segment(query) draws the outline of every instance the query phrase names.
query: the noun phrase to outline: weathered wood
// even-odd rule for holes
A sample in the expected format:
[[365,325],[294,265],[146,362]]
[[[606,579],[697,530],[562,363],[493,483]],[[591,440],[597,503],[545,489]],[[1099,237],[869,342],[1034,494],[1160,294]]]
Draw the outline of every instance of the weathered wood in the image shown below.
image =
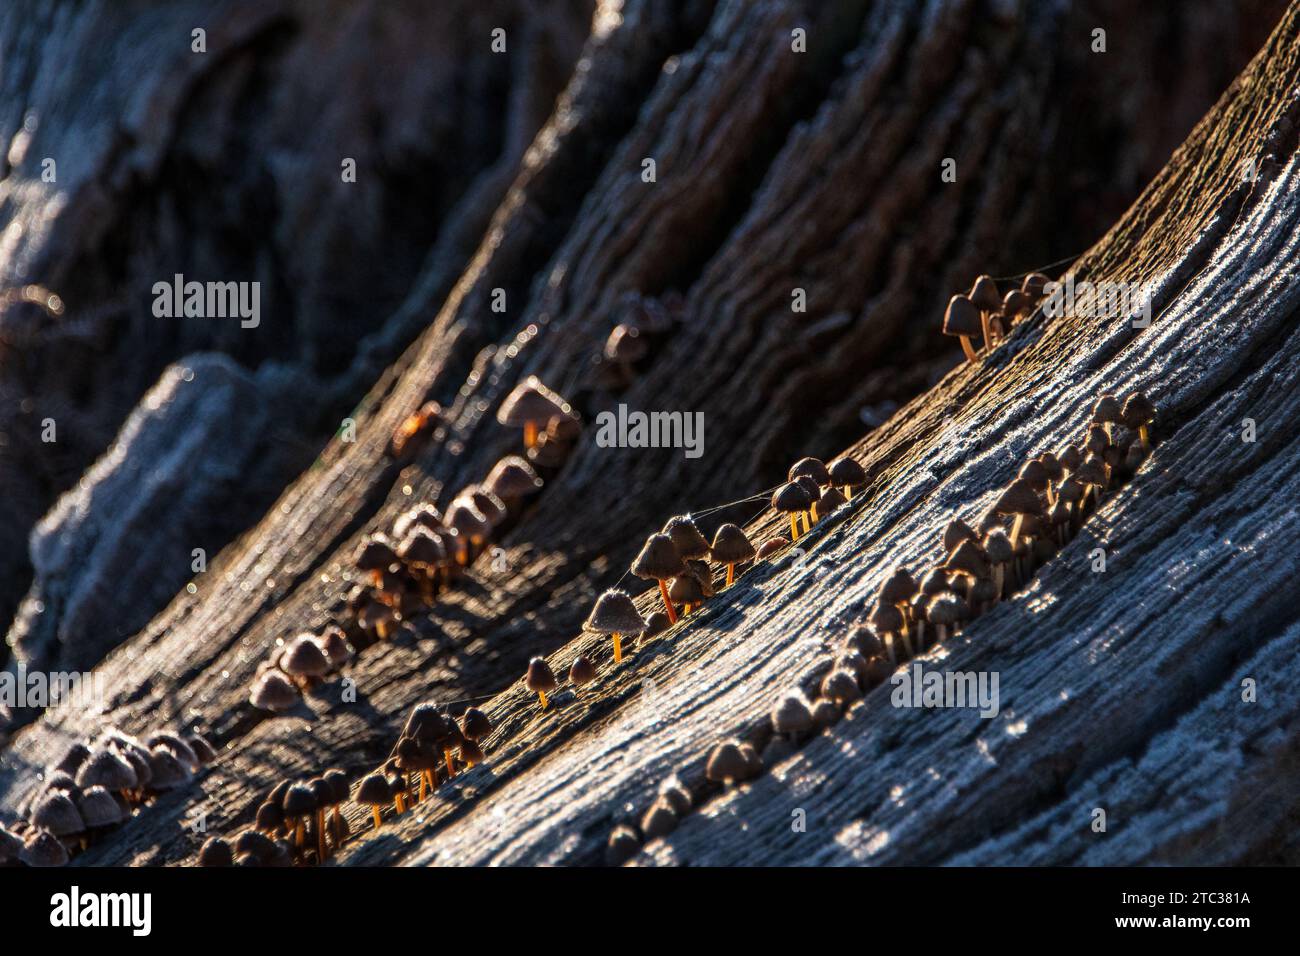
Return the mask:
[[[175,823],[200,807],[218,831],[249,822],[253,798],[281,774],[374,766],[414,701],[494,693],[537,651],[592,649],[606,669],[608,651],[590,638],[570,639],[599,586],[616,580],[642,536],[673,512],[740,497],[767,485],[802,450],[830,455],[857,406],[896,387],[861,375],[893,347],[892,333],[933,336],[942,292],[965,284],[986,244],[965,227],[945,252],[884,233],[887,224],[920,220],[939,234],[1010,195],[1030,168],[935,195],[901,145],[929,112],[922,108],[892,131],[882,101],[944,103],[966,80],[932,70],[971,12],[924,21],[896,6],[873,11],[839,42],[858,53],[819,85],[816,110],[760,110],[752,102],[781,103],[808,78],[734,38],[789,34],[791,7],[723,5],[652,90],[635,128],[615,146],[559,246],[529,205],[556,198],[585,148],[583,115],[611,116],[617,96],[663,54],[635,41],[645,7],[630,4],[623,24],[593,41],[589,75],[557,113],[466,277],[421,342],[371,393],[356,446],[333,446],[239,547],[227,550],[196,597],[183,596],[101,668],[118,694],[102,717],[59,710],[18,735],[0,759],[0,790],[8,804],[32,788],[35,771],[105,719],[135,731],[173,720],[213,731],[227,752],[191,789],[152,806],[83,858],[86,863],[185,861],[199,842]],[[544,716],[519,684],[490,700],[490,758],[414,814],[346,849],[342,862],[599,862],[610,827],[641,814],[661,781],[675,772],[697,789],[706,750],[723,735],[758,730],[779,689],[807,678],[892,565],[930,560],[949,513],[976,514],[1028,454],[1076,437],[1099,387],[1148,389],[1161,407],[1162,441],[1151,461],[1022,592],[935,654],[953,666],[1002,672],[1004,714],[985,725],[966,714],[895,711],[879,691],[788,762],[740,791],[705,801],[671,838],[649,846],[642,862],[938,861],[958,858],[1037,814],[1069,815],[1063,793],[1122,765],[1232,678],[1234,654],[1246,660],[1291,623],[1275,598],[1249,624],[1232,603],[1176,601],[1169,582],[1274,594],[1287,566],[1213,566],[1215,526],[1232,519],[1241,542],[1292,529],[1285,505],[1295,430],[1264,430],[1250,454],[1228,459],[1233,418],[1256,406],[1260,421],[1290,409],[1295,303],[1285,283],[1294,224],[1290,166],[1269,165],[1255,189],[1240,188],[1239,163],[1290,123],[1297,27],[1294,10],[1259,63],[1212,113],[1137,206],[1080,264],[1092,279],[1167,278],[1158,302],[1172,306],[1148,331],[1076,318],[1025,323],[990,360],[956,370],[857,446],[873,480],[849,512],[818,527],[804,563],[787,556],[746,574],[734,589]],[[505,390],[534,371],[592,412],[621,399],[636,408],[710,409],[707,463],[596,448],[589,429],[563,470],[504,541],[510,571],[479,561],[471,582],[393,642],[367,650],[346,672],[362,689],[361,705],[340,704],[334,683],[308,696],[302,713],[258,719],[241,703],[255,666],[287,632],[324,623],[342,589],[347,555],[363,529],[385,525],[414,498],[445,498],[515,443],[489,416]],[[602,339],[625,289],[686,291],[685,316],[626,393],[602,394],[579,360]],[[429,394],[450,399],[454,425],[400,472],[381,457],[391,429]],[[519,319],[482,322],[488,293],[523,262],[538,279],[522,319],[537,328],[510,341]],[[696,193],[644,189],[635,174],[644,155],[672,157]],[[1079,563],[1092,539],[1114,548],[1112,572],[1098,582]],[[1131,854],[1162,845],[1178,855],[1179,830],[1154,820]],[[950,135],[978,139],[987,115],[942,114]],[[806,281],[813,315],[790,317],[789,288]],[[1081,859],[1082,849],[1063,840],[1034,852]],[[791,807],[808,811],[809,832],[790,834]],[[1244,505],[1251,479],[1280,494]],[[1152,812],[1135,782],[1116,798]],[[1295,145],[1285,131],[1271,148],[1288,165]],[[1254,247],[1227,229],[1240,212]],[[1228,798],[1216,818],[1244,822]],[[754,173],[753,141],[772,143]],[[1167,616],[1177,633],[1150,640]],[[1169,792],[1193,779],[1172,770]],[[710,515],[746,518],[755,506]]]

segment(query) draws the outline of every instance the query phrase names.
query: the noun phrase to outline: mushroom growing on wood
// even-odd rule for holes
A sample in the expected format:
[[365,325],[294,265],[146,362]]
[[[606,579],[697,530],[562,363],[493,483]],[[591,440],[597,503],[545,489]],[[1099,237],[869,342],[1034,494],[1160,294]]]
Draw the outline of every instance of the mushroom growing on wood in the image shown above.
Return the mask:
[[944,570],[966,575],[973,579],[991,579],[991,570],[988,556],[976,540],[968,539],[962,541],[948,556]]
[[693,606],[704,601],[706,594],[697,576],[692,569],[687,568],[683,573],[672,579],[668,589],[669,598],[672,603],[680,603],[683,607],[683,615],[689,614]]
[[677,824],[677,814],[671,803],[665,799],[659,798],[651,806],[643,816],[641,822],[641,829],[647,839],[653,839],[667,835],[675,829]]
[[750,764],[742,750],[741,741],[729,740],[715,746],[708,758],[705,771],[706,779],[712,782],[727,785],[747,780],[750,775]]
[[549,420],[555,415],[577,417],[570,405],[556,393],[548,388],[535,376],[530,375],[525,381],[516,386],[507,397],[498,411],[497,418],[499,423],[506,426],[523,428],[525,448],[531,448],[536,444],[539,430],[547,425]]
[[1149,429],[1154,422],[1156,410],[1154,406],[1143,393],[1132,393],[1126,398],[1122,412],[1123,423],[1129,428],[1138,432],[1142,450],[1146,452],[1150,450],[1150,440]]
[[990,349],[993,343],[993,337],[990,330],[990,319],[999,312],[1002,306],[1002,298],[995,280],[987,275],[980,275],[975,281],[969,294],[969,298],[972,303],[980,312],[985,349]]
[[375,635],[376,639],[381,640],[387,639],[391,631],[396,618],[394,610],[386,604],[378,601],[374,601],[364,606],[358,616],[358,623],[365,632]]
[[589,683],[595,676],[595,669],[589,658],[579,654],[573,661],[568,673],[568,681],[576,687]]
[[230,844],[221,837],[214,836],[206,840],[200,851],[197,862],[200,867],[223,867],[234,866],[234,856]]
[[943,536],[943,547],[946,554],[951,552],[962,542],[968,540],[978,540],[978,535],[970,526],[960,518],[955,517],[948,523]]
[[832,483],[830,474],[825,464],[819,459],[812,457],[805,457],[796,462],[788,471],[788,480],[793,481],[802,476],[810,477],[818,486],[826,486]]
[[304,689],[310,686],[312,682],[326,675],[330,669],[330,664],[323,650],[312,634],[301,634],[293,639],[281,654],[279,660],[280,668],[298,683]]
[[791,530],[791,542],[797,541],[799,534],[797,519],[811,504],[810,498],[803,488],[796,482],[791,482],[783,485],[774,492],[771,501],[772,507],[777,511],[788,516]]
[[1034,302],[1038,302],[1045,295],[1045,286],[1052,281],[1050,277],[1040,272],[1031,272],[1024,277],[1021,284],[1021,288]]
[[690,516],[672,517],[663,528],[662,533],[668,536],[682,559],[687,560],[702,558],[709,554],[709,544]]
[[309,784],[299,782],[291,785],[284,796],[283,809],[286,822],[292,831],[295,845],[300,851],[305,844],[306,822],[315,812],[317,804],[315,793]]
[[373,586],[380,587],[383,583],[383,572],[399,559],[390,540],[385,535],[377,533],[366,538],[358,547],[353,560],[354,565],[358,570],[369,573]]
[[1007,569],[1015,555],[1014,547],[1004,529],[997,528],[988,532],[983,539],[983,549],[992,567],[992,580],[996,587],[997,595],[996,599],[1000,599],[1003,591]]
[[402,541],[398,548],[398,556],[419,582],[422,597],[427,604],[432,601],[436,593],[435,588],[438,570],[448,559],[446,548],[440,535],[425,527],[417,527]]
[[771,721],[774,732],[785,736],[793,743],[797,742],[798,737],[812,728],[813,724],[810,704],[802,691],[794,690],[783,695],[771,713]]
[[67,851],[62,842],[53,834],[47,830],[34,827],[25,834],[23,846],[19,852],[19,861],[31,867],[49,867],[65,865],[69,859]]
[[1013,546],[1018,546],[1023,522],[1026,515],[1040,515],[1043,510],[1043,504],[1037,493],[1026,479],[1016,479],[1003,492],[994,506],[997,513],[1014,517],[1010,538]]
[[966,608],[964,600],[955,593],[945,591],[931,596],[927,609],[927,617],[936,628],[938,641],[943,642],[956,627],[958,623],[965,615]]
[[525,677],[525,684],[528,690],[538,694],[541,709],[545,710],[547,706],[547,692],[552,691],[556,688],[557,684],[556,678],[544,658],[535,657],[530,660]]
[[675,623],[677,618],[668,590],[667,581],[684,572],[686,568],[685,562],[668,535],[660,533],[650,536],[631,566],[631,572],[638,578],[657,581],[668,618],[670,623]]
[[526,496],[534,493],[542,488],[543,482],[529,463],[524,459],[516,455],[510,455],[502,458],[494,465],[484,483],[485,487],[506,504],[508,508],[513,507]]
[[374,828],[378,830],[382,824],[381,808],[392,802],[392,794],[388,781],[382,773],[375,772],[363,778],[359,786],[355,800],[358,804],[369,805],[373,815]]
[[584,624],[584,629],[592,632],[611,635],[614,649],[614,660],[616,664],[622,661],[621,636],[625,634],[638,634],[646,628],[646,622],[641,616],[629,595],[622,591],[613,589],[602,593]]
[[833,701],[842,708],[848,706],[862,698],[862,692],[855,672],[845,669],[834,669],[823,680],[820,688],[821,696]]
[[1098,399],[1094,407],[1092,417],[1092,423],[1100,425],[1104,428],[1107,439],[1111,439],[1113,432],[1113,426],[1123,423],[1122,407],[1117,397],[1111,394],[1105,394]]
[[958,337],[968,360],[972,362],[977,361],[978,355],[971,342],[972,336],[984,334],[984,324],[981,312],[967,296],[958,294],[951,297],[946,310],[942,330],[945,335]]
[[740,527],[732,523],[725,523],[717,529],[710,551],[712,559],[719,564],[725,564],[727,568],[726,586],[730,587],[734,581],[735,565],[754,559],[756,552],[754,546]]
[[893,641],[895,634],[900,638],[909,657],[914,653],[903,614],[894,604],[878,603],[868,618],[868,623],[876,634],[883,635],[892,661],[897,658],[893,647]]
[[388,455],[393,458],[402,458],[408,448],[415,450],[417,445],[422,443],[437,427],[442,421],[442,408],[437,402],[428,401],[401,422],[390,438],[387,450]]
[[755,559],[757,561],[763,561],[775,555],[792,543],[783,536],[778,535],[764,542],[758,549]]
[[862,466],[855,459],[848,457],[843,457],[831,463],[828,472],[832,485],[837,486],[841,489],[846,501],[851,501],[853,496],[853,487],[866,484],[866,473]]
[[640,840],[636,832],[632,827],[625,825],[618,825],[611,833],[607,843],[606,852],[606,859],[612,866],[618,866],[630,859],[640,850]]
[[458,564],[466,566],[473,562],[480,548],[491,532],[491,527],[486,517],[473,503],[470,499],[463,498],[453,501],[449,506],[445,515],[446,524],[458,533],[458,546],[455,557]]

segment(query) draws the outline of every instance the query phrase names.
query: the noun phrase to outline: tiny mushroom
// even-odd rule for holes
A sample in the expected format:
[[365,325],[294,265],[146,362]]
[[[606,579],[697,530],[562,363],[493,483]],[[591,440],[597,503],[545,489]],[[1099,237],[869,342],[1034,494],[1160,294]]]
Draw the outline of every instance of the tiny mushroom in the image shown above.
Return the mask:
[[583,655],[579,655],[573,661],[568,673],[568,679],[575,687],[587,684],[595,678],[595,669],[591,661]]
[[547,704],[546,692],[555,690],[557,684],[556,679],[551,669],[543,657],[535,657],[530,660],[525,677],[525,684],[528,690],[538,695],[541,709],[545,711]]
[[987,275],[980,275],[975,281],[969,294],[969,298],[973,305],[980,310],[986,351],[993,343],[993,337],[990,330],[989,324],[992,317],[1000,312],[1002,305],[1002,298],[995,280]]
[[383,583],[383,572],[399,560],[391,541],[384,534],[378,533],[369,536],[361,542],[354,555],[353,564],[359,571],[369,572],[373,586],[380,587]]
[[1113,427],[1123,423],[1123,409],[1117,397],[1112,394],[1104,394],[1097,401],[1094,407],[1092,417],[1092,423],[1103,426],[1107,439],[1113,436]]
[[799,515],[806,511],[812,503],[806,491],[796,482],[790,482],[783,485],[774,492],[771,499],[772,507],[777,511],[788,516],[791,530],[791,543],[798,540],[799,532],[797,520]]
[[855,459],[848,457],[843,457],[831,463],[828,473],[833,486],[839,486],[846,500],[852,500],[854,486],[864,485],[866,481],[866,473],[862,466]]
[[282,712],[292,709],[300,700],[299,692],[284,673],[275,669],[267,669],[256,677],[250,691],[250,702],[255,709],[273,712]]
[[615,663],[621,662],[622,658],[621,636],[638,634],[645,629],[646,624],[629,595],[620,590],[612,589],[601,594],[589,616],[583,624],[584,629],[596,633],[612,635]]
[[670,624],[676,622],[676,615],[668,590],[667,581],[686,571],[685,562],[668,535],[660,533],[650,536],[631,566],[631,573],[644,580],[657,580],[661,595]]
[[541,489],[543,482],[531,465],[524,459],[516,455],[508,455],[499,460],[492,468],[483,484],[493,494],[506,504],[508,508],[513,507],[526,496],[532,494]]
[[733,739],[725,741],[715,746],[708,758],[705,770],[706,779],[712,782],[727,785],[742,781],[750,776],[750,764],[742,750],[741,742]]
[[376,772],[365,776],[359,785],[355,801],[359,804],[370,806],[373,815],[374,829],[379,829],[382,823],[381,808],[393,802],[393,795],[387,779],[382,773]]
[[308,687],[316,680],[325,676],[330,671],[330,663],[322,648],[313,635],[305,633],[294,638],[286,647],[279,659],[280,668],[302,687]]
[[958,337],[968,360],[972,362],[977,361],[978,354],[972,344],[971,337],[984,333],[984,324],[981,312],[967,296],[959,294],[951,297],[946,310],[942,330],[945,335]]
[[725,564],[727,568],[726,586],[730,587],[734,581],[735,565],[755,559],[756,551],[753,545],[742,529],[734,523],[725,523],[717,529],[710,551],[712,559],[719,564]]
[[509,394],[498,411],[497,418],[499,423],[506,426],[523,428],[525,448],[531,448],[536,444],[539,432],[556,415],[576,417],[574,411],[563,398],[543,384],[536,376],[530,375]]
[[214,835],[205,841],[198,856],[198,866],[203,867],[228,867],[234,865],[234,855],[230,844],[224,839]]
[[37,827],[32,827],[25,836],[23,845],[19,853],[19,860],[31,867],[49,867],[66,865],[69,858],[64,844],[50,831]]
[[682,604],[683,608],[682,615],[688,615],[694,605],[702,603],[707,596],[698,576],[691,568],[687,568],[683,573],[672,579],[668,589],[670,602]]
[[614,828],[609,837],[606,850],[606,858],[610,865],[618,866],[630,859],[640,850],[641,843],[636,831],[631,827],[624,824]]
[[780,699],[772,711],[771,722],[774,731],[789,738],[792,742],[796,742],[799,736],[813,727],[810,703],[802,691],[796,689],[785,693]]
[[686,560],[702,558],[709,554],[709,541],[702,535],[690,515],[672,517],[663,528],[662,533],[668,535],[680,556]]
[[1146,453],[1151,448],[1149,430],[1155,419],[1156,413],[1155,407],[1143,393],[1131,393],[1126,399],[1122,411],[1123,423],[1129,428],[1138,432],[1142,450]]

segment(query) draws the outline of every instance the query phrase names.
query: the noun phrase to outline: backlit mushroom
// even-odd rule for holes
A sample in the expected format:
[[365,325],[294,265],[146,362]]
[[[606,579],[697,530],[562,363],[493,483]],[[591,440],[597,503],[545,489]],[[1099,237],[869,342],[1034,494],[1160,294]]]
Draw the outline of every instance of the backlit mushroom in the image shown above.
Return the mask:
[[803,692],[798,690],[792,690],[782,696],[772,711],[771,721],[774,732],[785,736],[793,743],[797,742],[799,736],[811,729],[813,725],[810,704]]
[[945,570],[965,575],[973,579],[991,579],[991,569],[988,557],[976,540],[966,539],[961,542],[949,555],[945,564]]
[[802,476],[810,477],[818,486],[826,486],[831,484],[831,477],[825,464],[819,459],[812,457],[806,457],[799,460],[789,469],[788,480],[793,481]]
[[1024,277],[1021,284],[1021,289],[1035,302],[1039,302],[1044,295],[1046,285],[1052,281],[1050,277],[1040,272],[1031,272]]
[[896,657],[893,647],[893,642],[895,635],[900,638],[909,657],[913,655],[913,647],[908,634],[905,619],[901,611],[894,605],[881,602],[877,604],[868,618],[868,622],[874,632],[884,638],[892,659]]
[[508,508],[514,508],[523,498],[536,492],[543,487],[543,482],[531,465],[524,459],[513,454],[502,458],[494,465],[483,485],[506,504]]
[[1149,430],[1155,419],[1156,411],[1155,407],[1144,394],[1134,392],[1126,398],[1122,412],[1123,423],[1129,428],[1138,432],[1142,450],[1147,452],[1151,448]]
[[823,679],[820,690],[823,697],[833,701],[842,708],[847,707],[862,698],[862,693],[856,673],[846,669],[834,669]]
[[771,505],[777,511],[788,516],[791,530],[791,543],[798,540],[799,532],[797,520],[798,516],[808,509],[811,503],[809,496],[797,482],[791,482],[783,485],[774,492],[771,499]]
[[790,545],[790,541],[784,537],[778,535],[764,542],[759,547],[755,559],[757,561],[763,561],[772,557]]
[[331,668],[337,670],[343,667],[354,655],[354,650],[348,642],[342,630],[336,626],[331,626],[319,637],[317,641]]
[[575,413],[568,403],[556,393],[548,388],[535,376],[530,375],[525,381],[516,386],[507,397],[498,411],[497,420],[502,426],[523,428],[525,448],[532,448],[536,443],[539,431],[555,415],[575,417]]
[[969,362],[977,361],[978,355],[970,340],[974,335],[984,335],[984,323],[981,312],[968,297],[958,294],[951,297],[946,310],[942,330],[943,334],[958,337]]
[[584,624],[584,629],[595,633],[608,634],[612,637],[615,663],[621,662],[622,658],[621,636],[625,634],[638,634],[646,628],[646,622],[641,616],[631,598],[625,592],[618,590],[608,590],[600,596]]
[[607,843],[606,852],[606,860],[610,865],[618,866],[630,859],[639,851],[641,846],[639,837],[632,827],[625,825],[618,825],[611,833]]
[[293,639],[284,650],[279,659],[281,669],[305,689],[329,672],[330,664],[322,648],[311,634],[301,634]]
[[383,583],[383,572],[391,565],[399,560],[390,540],[384,535],[376,533],[362,541],[354,555],[353,564],[358,570],[369,573],[373,585],[380,588]]
[[441,536],[427,528],[418,527],[401,542],[398,548],[399,558],[418,580],[422,597],[427,604],[435,598],[438,569],[449,559]]
[[358,623],[364,632],[374,635],[379,640],[387,639],[397,618],[394,610],[386,604],[377,601],[368,604],[363,608],[358,616]]
[[666,800],[660,798],[655,801],[642,817],[641,824],[642,831],[647,840],[669,835],[677,826],[677,815],[672,805]]
[[466,567],[471,563],[492,530],[487,519],[469,499],[457,499],[448,506],[445,516],[446,525],[457,532],[458,547],[455,555],[457,563]]
[[740,527],[732,523],[725,523],[717,529],[710,551],[713,561],[727,566],[726,586],[730,587],[734,582],[735,565],[755,559],[756,551],[754,546]]
[[845,498],[833,485],[825,488],[813,506],[814,511],[821,516],[832,514],[846,503]]
[[1094,407],[1091,422],[1102,426],[1108,439],[1112,437],[1112,427],[1123,423],[1122,407],[1118,399],[1113,394],[1105,394],[1098,399]]
[[666,582],[685,571],[685,562],[668,535],[660,533],[650,536],[632,564],[631,570],[634,575],[644,580],[654,580],[658,582],[661,595],[670,624],[677,620]]
[[589,683],[595,676],[595,668],[591,661],[583,655],[579,655],[573,661],[568,673],[568,681],[576,687]]
[[528,690],[538,695],[541,709],[545,710],[547,706],[547,692],[553,691],[557,686],[556,678],[546,661],[540,657],[535,657],[530,660],[525,677],[525,685]]
[[29,817],[32,825],[44,828],[59,837],[70,837],[83,833],[87,827],[74,801],[66,791],[47,791],[37,802]]
[[994,506],[996,513],[1014,517],[1010,538],[1014,548],[1018,546],[1025,515],[1039,515],[1043,510],[1042,501],[1030,483],[1023,479],[1017,479],[1006,488]]
[[831,463],[828,473],[833,485],[839,487],[847,501],[851,501],[853,496],[853,487],[866,484],[866,473],[862,466],[854,459],[849,457],[843,457]]
[[693,606],[702,602],[706,596],[703,588],[696,574],[688,568],[683,573],[672,579],[668,589],[670,603],[680,603],[683,607],[683,615],[688,615],[691,611]]
[[992,579],[996,587],[999,600],[1003,592],[1007,569],[1015,554],[1014,547],[1005,531],[999,527],[987,532],[983,539],[983,549],[990,563],[992,570]]
[[234,855],[230,844],[222,837],[212,836],[205,841],[198,856],[198,866],[203,867],[228,867],[234,865]]
[[1002,305],[1002,298],[995,280],[987,275],[980,275],[975,281],[969,294],[970,301],[980,311],[985,349],[991,348],[993,341],[993,336],[990,330],[989,324],[992,317],[1000,312]]
[[746,780],[750,773],[750,765],[741,748],[741,741],[729,740],[716,745],[710,753],[705,770],[706,779],[711,782],[728,785]]
[[349,799],[350,791],[347,773],[341,769],[333,768],[325,772],[324,779],[331,789],[330,805],[332,809],[332,822],[336,847],[341,845],[349,834],[349,829],[346,819],[341,812],[341,805]]
[[356,795],[355,802],[362,805],[368,805],[372,811],[374,826],[376,830],[380,829],[382,821],[381,808],[392,802],[392,794],[388,781],[383,774],[376,772],[368,775],[362,779]]
[[979,539],[976,533],[963,519],[954,517],[948,524],[943,535],[943,548],[946,553],[951,553],[962,541]]
[[126,817],[122,807],[107,788],[96,786],[81,792],[77,798],[78,809],[88,830],[104,829],[121,823]]
[[25,834],[23,846],[19,852],[19,861],[31,867],[49,867],[66,865],[69,858],[65,846],[53,833],[38,827],[33,827]]
[[311,787],[305,782],[292,783],[284,797],[283,808],[286,823],[293,832],[294,844],[300,851],[303,847],[306,833],[306,821],[310,819],[316,809],[316,797]]
[[703,558],[709,554],[709,541],[702,535],[690,515],[672,517],[664,527],[662,533],[668,535],[681,558],[687,560]]
[[928,620],[936,627],[937,639],[941,644],[953,631],[966,614],[966,605],[962,598],[949,590],[930,597],[927,609]]

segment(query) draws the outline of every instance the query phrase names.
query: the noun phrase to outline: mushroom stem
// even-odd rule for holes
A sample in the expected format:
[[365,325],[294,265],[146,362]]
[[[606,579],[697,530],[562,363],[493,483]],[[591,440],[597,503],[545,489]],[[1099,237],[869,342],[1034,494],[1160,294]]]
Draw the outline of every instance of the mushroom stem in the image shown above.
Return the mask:
[[381,826],[381,814],[379,806],[375,805],[372,805],[372,810],[374,825],[374,827],[377,831]]
[[317,860],[318,864],[323,862],[326,858],[325,821],[325,811],[322,809],[317,809],[316,829],[318,856]]
[[547,697],[545,691],[539,691],[538,693],[541,709],[545,710],[547,706]]
[[999,563],[993,566],[993,578],[997,594],[997,599],[1000,600],[1003,593],[1003,586],[1005,574],[1005,566]]
[[735,564],[730,562],[727,566],[726,586],[729,587],[734,583],[734,572]]
[[1013,548],[1018,547],[1023,521],[1023,514],[1017,514],[1014,520],[1010,536],[1010,540]]
[[447,748],[444,752],[445,762],[448,772],[449,778],[454,778],[455,774],[454,764],[451,750]]
[[622,658],[621,639],[621,635],[615,631],[612,635],[614,650],[614,660],[616,664],[621,662]]
[[962,346],[968,360],[974,362],[978,360],[978,356],[968,336],[959,336]]
[[810,505],[809,514],[812,522],[815,523],[819,520],[816,501]]
[[385,621],[380,621],[376,627],[378,635],[381,640],[384,640],[388,638],[389,630],[389,624]]
[[1138,430],[1140,443],[1143,451],[1149,451],[1150,448],[1148,428],[1146,424],[1140,424]]
[[667,586],[664,579],[659,579],[659,586],[662,598],[670,624],[676,623],[677,617],[671,600],[670,599]]
[[536,446],[538,438],[538,427],[536,422],[530,420],[525,423],[524,436],[525,447],[530,449]]
[[299,849],[303,846],[305,835],[305,826],[301,818],[297,818],[294,822],[295,832],[295,844]]
[[990,313],[982,309],[980,314],[984,348],[986,352],[991,350],[992,342],[992,334],[990,326]]
[[853,485],[843,485],[843,494],[846,502],[851,500],[853,496]]
[[799,534],[797,519],[797,514],[791,513],[789,517],[791,530],[791,542],[797,541]]

